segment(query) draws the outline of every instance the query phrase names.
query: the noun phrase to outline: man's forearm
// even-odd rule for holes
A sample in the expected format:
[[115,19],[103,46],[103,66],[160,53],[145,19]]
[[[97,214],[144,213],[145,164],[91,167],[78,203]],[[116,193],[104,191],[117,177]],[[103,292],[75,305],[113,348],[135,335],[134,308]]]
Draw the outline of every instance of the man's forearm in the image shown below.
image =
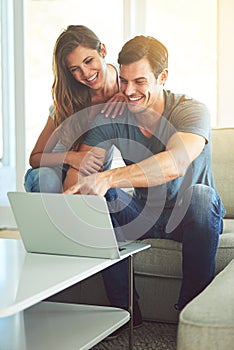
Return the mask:
[[142,161],[138,163],[127,166],[109,170],[98,174],[100,181],[108,181],[111,188],[117,188],[140,187],[148,187],[160,185],[172,180],[176,178],[180,175],[176,166],[173,158],[170,152],[166,151],[153,156]]
[[178,177],[178,173],[175,166],[173,159],[169,154],[169,152],[164,152],[163,160],[159,161],[161,154],[149,158],[139,163],[128,166],[118,168],[104,171],[105,172],[98,172],[88,176],[79,176],[75,183],[65,190],[65,193],[91,194],[104,196],[110,188],[146,187],[149,187],[159,185]]

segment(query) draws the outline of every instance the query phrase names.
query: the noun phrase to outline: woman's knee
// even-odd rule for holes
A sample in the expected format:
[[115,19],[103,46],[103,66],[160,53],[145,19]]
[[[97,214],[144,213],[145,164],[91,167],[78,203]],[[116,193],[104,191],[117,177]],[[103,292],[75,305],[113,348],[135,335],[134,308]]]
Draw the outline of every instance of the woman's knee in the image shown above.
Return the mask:
[[61,179],[59,176],[55,170],[55,169],[47,167],[40,167],[42,168],[30,169],[28,170],[25,176],[25,181],[24,185],[27,192],[40,192],[57,193],[61,192],[62,188],[62,172],[61,175]]

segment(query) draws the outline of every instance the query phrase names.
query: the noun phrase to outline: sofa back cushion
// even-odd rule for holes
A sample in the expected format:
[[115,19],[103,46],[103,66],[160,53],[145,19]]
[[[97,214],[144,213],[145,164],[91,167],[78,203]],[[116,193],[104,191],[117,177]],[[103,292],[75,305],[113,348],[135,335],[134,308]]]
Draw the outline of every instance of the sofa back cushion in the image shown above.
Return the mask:
[[226,218],[234,218],[234,128],[213,128],[212,131],[212,136],[213,156],[212,160],[213,164],[213,171],[215,180],[215,184],[218,191],[225,207],[227,212]]

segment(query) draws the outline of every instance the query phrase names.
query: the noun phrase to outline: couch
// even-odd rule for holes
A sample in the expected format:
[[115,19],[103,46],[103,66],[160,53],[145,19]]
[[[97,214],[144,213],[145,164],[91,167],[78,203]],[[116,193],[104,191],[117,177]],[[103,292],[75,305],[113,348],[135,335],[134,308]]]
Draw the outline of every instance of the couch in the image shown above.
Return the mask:
[[230,350],[234,349],[234,266],[234,258],[215,278],[209,286],[186,306],[182,311],[179,318],[179,322],[177,340],[177,350]]
[[[182,273],[182,254],[181,252],[182,244],[174,241],[162,239],[147,239],[145,241],[151,244],[151,248],[138,254],[134,258],[134,265],[137,289],[140,295],[140,306],[144,320],[177,323],[179,318],[179,313],[175,310],[174,305],[177,301],[181,283]],[[220,128],[212,130],[213,148],[213,168],[216,185],[226,209],[227,213],[224,222],[224,231],[220,238],[216,261],[216,274],[219,274],[234,258],[234,152],[234,128]],[[63,301],[89,303],[105,305],[108,303],[103,284],[101,274],[98,274],[52,298],[56,301]]]

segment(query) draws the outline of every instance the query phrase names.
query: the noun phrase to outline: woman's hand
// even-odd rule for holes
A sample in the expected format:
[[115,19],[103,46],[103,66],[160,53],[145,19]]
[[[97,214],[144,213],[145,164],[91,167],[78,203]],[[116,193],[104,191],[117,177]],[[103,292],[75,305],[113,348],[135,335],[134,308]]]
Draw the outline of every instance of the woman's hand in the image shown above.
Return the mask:
[[68,151],[66,159],[66,163],[70,165],[73,168],[79,170],[80,173],[86,176],[97,172],[101,170],[103,166],[104,160],[104,155],[99,154],[94,151],[88,151],[90,152],[82,151]]
[[104,104],[103,105],[103,109],[102,107],[101,113],[105,114],[106,117],[110,117],[114,119],[117,115],[122,115],[125,109],[126,105],[126,99],[125,95],[121,92],[118,92]]

